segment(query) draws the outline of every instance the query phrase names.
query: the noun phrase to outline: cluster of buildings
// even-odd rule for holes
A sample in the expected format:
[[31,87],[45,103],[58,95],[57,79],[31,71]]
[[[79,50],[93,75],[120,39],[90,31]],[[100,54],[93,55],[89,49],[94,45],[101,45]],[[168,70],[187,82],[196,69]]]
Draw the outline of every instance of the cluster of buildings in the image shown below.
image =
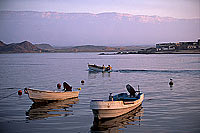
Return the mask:
[[200,54],[200,40],[199,38],[197,42],[186,42],[170,43],[162,43],[156,44],[156,47],[152,47],[144,49],[136,50],[131,50],[127,51],[129,50],[120,51],[116,53],[107,54],[103,53],[99,54],[102,55],[111,55],[115,54],[113,55],[120,54],[171,54],[169,53],[174,54]]
[[164,43],[156,44],[156,50],[157,52],[162,51],[169,51],[184,50],[189,50],[200,49],[200,40],[199,38],[197,42],[186,42],[170,43]]

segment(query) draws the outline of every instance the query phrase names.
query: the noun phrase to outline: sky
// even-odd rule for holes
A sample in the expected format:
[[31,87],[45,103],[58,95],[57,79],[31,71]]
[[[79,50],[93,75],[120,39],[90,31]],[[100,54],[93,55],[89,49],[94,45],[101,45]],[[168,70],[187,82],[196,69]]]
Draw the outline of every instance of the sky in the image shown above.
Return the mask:
[[96,14],[106,12],[111,12],[126,13],[134,15],[148,15],[153,16],[155,15],[163,17],[185,18],[189,19],[194,18],[200,18],[200,0],[0,0],[0,11],[38,11],[42,12],[51,11],[55,12],[74,13],[92,13]]

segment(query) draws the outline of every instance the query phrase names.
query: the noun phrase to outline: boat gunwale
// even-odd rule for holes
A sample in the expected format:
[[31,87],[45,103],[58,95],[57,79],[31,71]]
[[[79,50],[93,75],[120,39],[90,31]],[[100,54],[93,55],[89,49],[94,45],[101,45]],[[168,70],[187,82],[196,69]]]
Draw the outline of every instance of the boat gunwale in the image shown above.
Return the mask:
[[[117,110],[126,109],[134,107],[132,106],[126,106],[128,107],[118,108],[110,108],[96,109],[91,109],[94,110]],[[134,106],[138,106],[142,104],[142,102],[140,102],[134,105]]]
[[[92,100],[90,103],[90,107],[93,111],[93,109],[98,110],[108,110],[117,109],[117,110],[129,108],[134,106],[138,106],[138,104],[142,104],[142,103],[144,99],[144,93],[141,93],[140,98],[136,99],[138,100],[132,101],[125,101],[121,100],[117,101],[104,101],[96,100],[98,101]],[[127,102],[134,102],[132,103],[125,103]]]
[[30,98],[32,101],[36,103],[41,102],[42,104],[42,102],[46,103],[50,103],[62,101],[66,100],[75,99],[79,97],[77,96],[78,97],[74,97],[61,100],[50,100],[38,99]]
[[94,67],[100,69],[105,69],[101,66],[100,66],[93,64],[88,64],[88,68],[90,65],[90,67]]
[[29,90],[37,92],[51,93],[63,93],[76,92],[80,92],[78,91],[62,91],[64,92],[58,91],[53,91],[45,90],[31,89],[29,87],[28,91]]
[[[42,91],[35,89],[28,89],[28,94],[29,100],[30,98],[33,102],[37,103],[38,102],[47,102],[47,103],[55,101],[60,101],[68,99],[78,98],[79,94],[79,91],[72,91],[62,92],[46,91]],[[51,98],[47,97],[47,95],[54,95],[52,96],[59,95],[63,95],[61,96],[66,95],[71,95],[71,97],[67,97],[61,98],[63,97],[56,97],[58,96]],[[37,94],[40,93],[46,96],[44,97],[40,97],[36,96],[36,97],[31,94]]]
[[138,98],[136,99],[132,99],[134,100],[128,99],[126,99],[122,100],[124,99],[116,100],[97,100],[99,99],[95,100],[91,100],[91,102],[120,102],[118,101],[127,102],[132,102],[136,101],[141,100],[141,96],[145,97],[144,96],[144,93],[139,93],[138,96],[139,94],[139,98],[135,97],[132,98]]
[[[99,71],[99,72],[111,72],[112,71],[112,69],[107,69],[108,67],[103,67],[103,66],[95,65],[95,64],[88,64],[88,66],[90,71]],[[92,67],[94,67],[92,68]],[[93,69],[93,68],[95,68]],[[90,67],[91,67],[91,68]]]

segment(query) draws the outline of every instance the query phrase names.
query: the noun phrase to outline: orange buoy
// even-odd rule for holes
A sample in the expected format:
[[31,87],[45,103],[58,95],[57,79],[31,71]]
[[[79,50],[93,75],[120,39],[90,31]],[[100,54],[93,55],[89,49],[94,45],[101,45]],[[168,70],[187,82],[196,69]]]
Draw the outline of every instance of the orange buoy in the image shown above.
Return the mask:
[[18,93],[19,96],[23,95],[22,94],[22,90],[19,90]]

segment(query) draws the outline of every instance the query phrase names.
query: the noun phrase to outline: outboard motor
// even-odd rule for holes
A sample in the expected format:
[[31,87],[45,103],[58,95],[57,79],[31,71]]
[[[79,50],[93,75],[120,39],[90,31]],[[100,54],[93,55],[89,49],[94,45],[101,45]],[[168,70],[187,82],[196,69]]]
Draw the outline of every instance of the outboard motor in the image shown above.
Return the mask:
[[72,87],[70,86],[65,82],[63,83],[64,91],[72,91]]
[[131,85],[127,84],[126,86],[127,90],[130,94],[130,97],[135,97],[135,95],[136,91],[134,89]]

